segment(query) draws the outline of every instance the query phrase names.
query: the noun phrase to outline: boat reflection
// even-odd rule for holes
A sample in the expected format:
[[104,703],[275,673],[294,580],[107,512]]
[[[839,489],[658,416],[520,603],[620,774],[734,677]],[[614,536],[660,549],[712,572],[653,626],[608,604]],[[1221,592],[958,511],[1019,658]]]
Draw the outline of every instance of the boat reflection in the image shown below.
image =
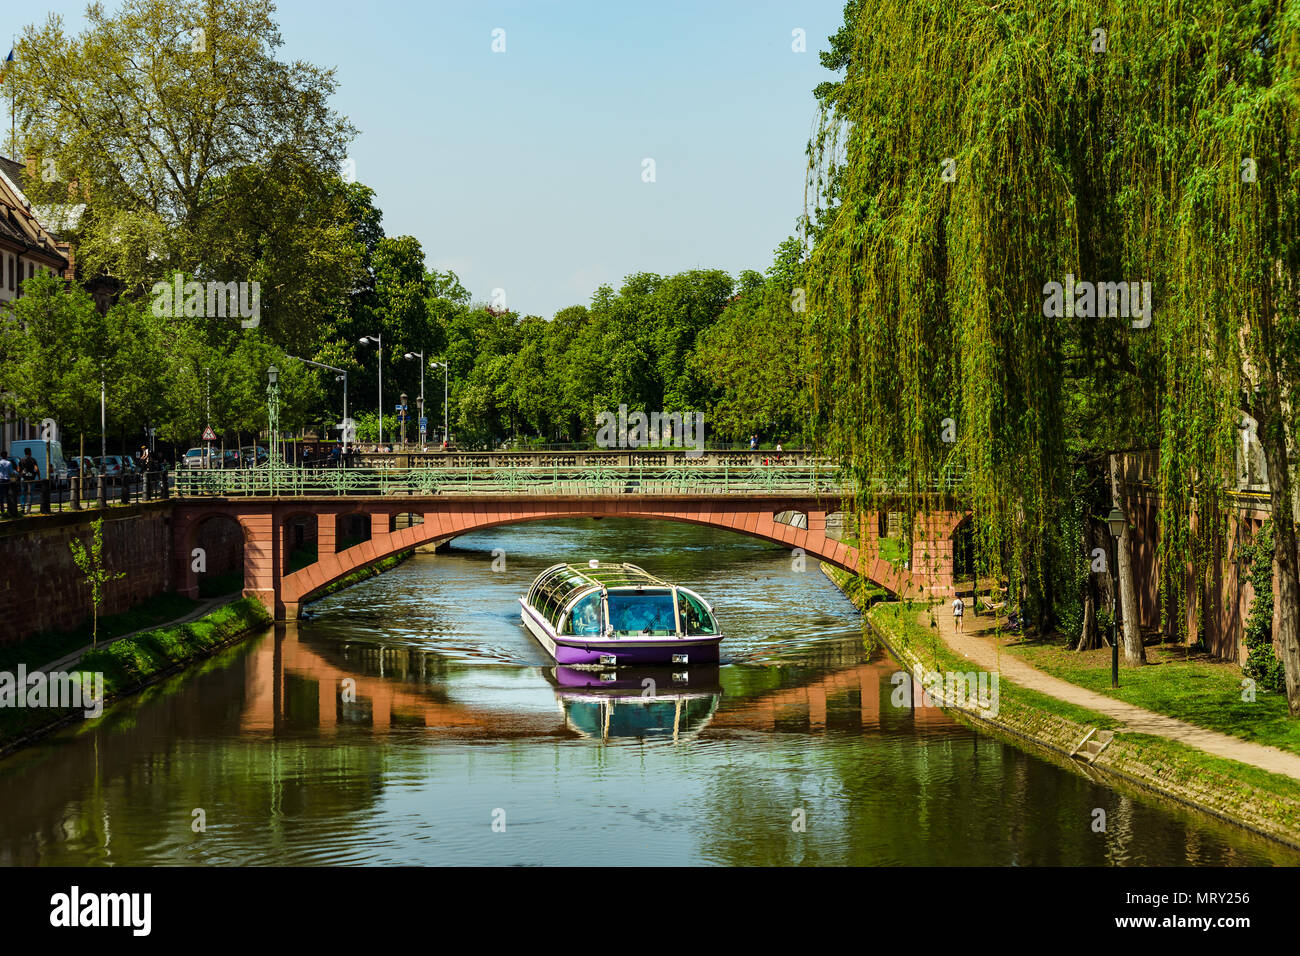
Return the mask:
[[718,664],[690,668],[624,668],[603,671],[554,666],[543,670],[554,689],[568,729],[584,737],[601,739],[622,738],[687,740],[697,736],[713,717],[722,695]]

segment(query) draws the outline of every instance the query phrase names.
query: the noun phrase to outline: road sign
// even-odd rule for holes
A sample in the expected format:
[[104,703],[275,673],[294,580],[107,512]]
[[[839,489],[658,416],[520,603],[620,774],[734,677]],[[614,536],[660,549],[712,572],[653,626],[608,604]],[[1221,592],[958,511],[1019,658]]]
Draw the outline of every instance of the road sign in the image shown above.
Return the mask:
[[217,440],[217,436],[212,428],[208,425],[203,432],[201,440],[206,441],[213,441]]
[[422,431],[427,430],[428,425],[428,421],[427,417],[421,417],[419,420],[419,427]]

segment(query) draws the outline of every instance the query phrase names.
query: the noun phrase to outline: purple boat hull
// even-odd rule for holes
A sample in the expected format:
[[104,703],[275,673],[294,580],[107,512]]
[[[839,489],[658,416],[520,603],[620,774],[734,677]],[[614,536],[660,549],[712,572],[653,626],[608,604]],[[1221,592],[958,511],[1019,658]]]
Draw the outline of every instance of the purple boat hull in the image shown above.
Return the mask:
[[[717,663],[719,659],[719,638],[707,640],[681,640],[666,644],[662,642],[651,644],[630,640],[587,642],[580,644],[566,644],[557,640],[554,653],[557,663],[566,665],[609,666],[625,666],[663,664],[696,664]],[[686,655],[686,660],[674,660],[674,655]],[[613,663],[607,659],[611,656],[615,657]]]
[[527,629],[559,664],[578,667],[717,664],[720,658],[719,646],[722,636],[675,638],[576,639],[554,635],[533,609],[523,602],[522,621]]

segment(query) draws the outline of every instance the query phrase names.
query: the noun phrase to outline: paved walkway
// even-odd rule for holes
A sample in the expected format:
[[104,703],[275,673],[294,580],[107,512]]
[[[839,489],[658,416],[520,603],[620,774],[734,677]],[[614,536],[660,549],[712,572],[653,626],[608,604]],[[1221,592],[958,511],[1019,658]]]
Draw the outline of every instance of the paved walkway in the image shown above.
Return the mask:
[[[1199,727],[1101,694],[1049,675],[1010,653],[999,653],[994,638],[992,617],[966,615],[964,632],[957,634],[951,610],[941,604],[933,609],[940,633],[950,648],[988,672],[996,672],[1019,685],[1108,716],[1122,722],[1124,730],[1151,734],[1180,742],[1212,754],[1300,780],[1300,755]],[[928,612],[921,612],[917,617],[928,630]]]
[[[100,642],[97,649],[102,649],[126,638],[150,631],[190,622],[208,614],[217,607],[234,599],[231,595],[206,600],[193,610],[185,615],[170,621],[159,623]],[[92,645],[88,644],[79,649],[39,668],[32,669],[29,673],[59,671],[64,671],[76,665],[86,653],[92,650]]]

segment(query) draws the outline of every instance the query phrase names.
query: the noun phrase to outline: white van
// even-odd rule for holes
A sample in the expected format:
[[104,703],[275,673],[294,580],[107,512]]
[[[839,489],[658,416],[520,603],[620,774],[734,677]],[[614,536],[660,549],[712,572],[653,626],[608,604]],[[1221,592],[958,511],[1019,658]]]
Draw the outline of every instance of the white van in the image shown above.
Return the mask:
[[[42,478],[52,478],[60,486],[68,482],[68,467],[64,457],[61,442],[57,440],[31,439],[14,439],[10,445],[9,454],[16,465],[25,455],[28,449],[36,462]],[[46,452],[47,444],[49,452],[49,473],[47,476]]]

